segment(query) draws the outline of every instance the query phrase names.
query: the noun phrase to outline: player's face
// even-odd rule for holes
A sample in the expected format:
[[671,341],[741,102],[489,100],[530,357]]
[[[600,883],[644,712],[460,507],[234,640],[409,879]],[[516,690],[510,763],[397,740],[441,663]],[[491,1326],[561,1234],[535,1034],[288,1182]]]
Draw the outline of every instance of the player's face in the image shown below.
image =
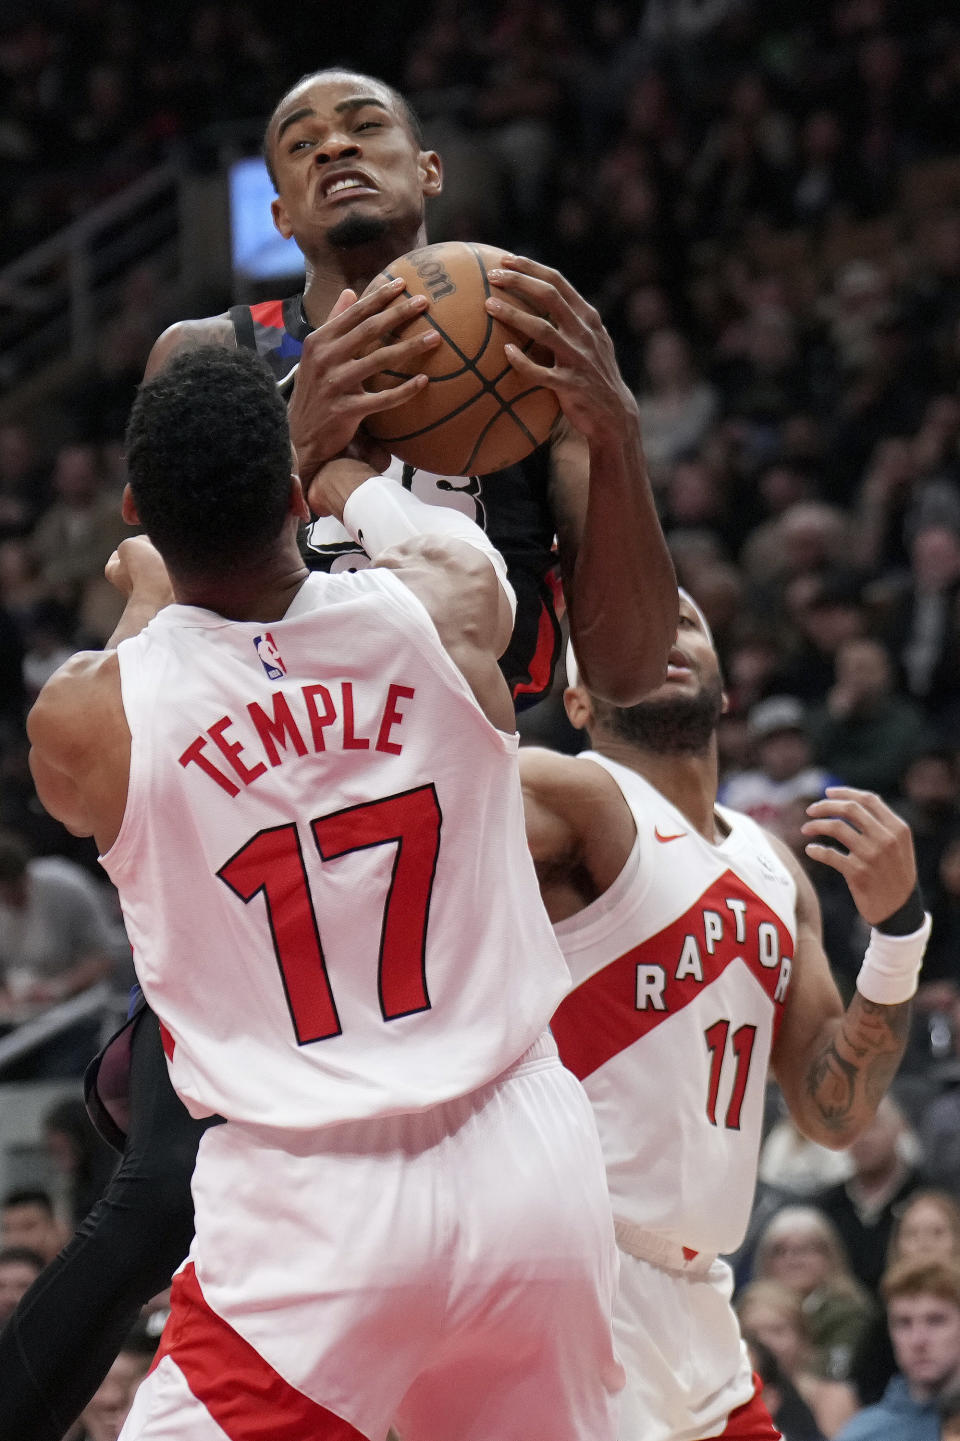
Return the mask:
[[675,694],[695,694],[707,687],[715,688],[719,682],[719,662],[711,640],[693,606],[685,598],[680,598],[677,636],[668,656],[667,673],[663,685],[647,697],[647,701]]
[[393,234],[404,248],[413,243],[423,219],[424,197],[439,193],[441,178],[439,160],[433,152],[420,151],[391,93],[377,82],[365,77],[346,74],[305,81],[285,97],[272,122],[269,144],[279,193],[273,205],[274,223],[285,238],[292,236],[306,249],[323,240],[335,247],[369,243]]
[[585,726],[592,735],[607,732],[608,736],[644,751],[673,755],[707,753],[714,738],[716,726],[724,704],[718,661],[710,638],[694,607],[681,597],[677,637],[669,653],[666,680],[638,704],[621,708],[608,705],[579,688],[568,692],[565,701],[573,725]]

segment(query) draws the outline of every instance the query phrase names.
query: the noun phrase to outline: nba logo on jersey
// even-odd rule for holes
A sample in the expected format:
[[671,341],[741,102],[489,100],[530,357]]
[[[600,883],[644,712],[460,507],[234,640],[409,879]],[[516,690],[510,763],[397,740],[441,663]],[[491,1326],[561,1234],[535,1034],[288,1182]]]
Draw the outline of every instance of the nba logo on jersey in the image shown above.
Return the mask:
[[259,658],[268,678],[272,680],[279,680],[285,676],[286,670],[271,633],[267,632],[254,638],[253,643]]

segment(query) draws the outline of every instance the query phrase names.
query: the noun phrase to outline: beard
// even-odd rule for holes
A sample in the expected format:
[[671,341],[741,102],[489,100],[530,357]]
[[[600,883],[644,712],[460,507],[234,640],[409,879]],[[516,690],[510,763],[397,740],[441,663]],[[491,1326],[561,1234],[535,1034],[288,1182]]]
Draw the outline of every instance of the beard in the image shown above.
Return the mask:
[[722,712],[722,684],[717,676],[703,683],[696,695],[670,695],[621,708],[603,705],[600,717],[606,730],[619,738],[648,752],[661,755],[704,754],[708,751]]
[[347,250],[358,248],[380,241],[389,233],[390,226],[384,218],[351,213],[331,228],[327,233],[327,242],[335,248]]

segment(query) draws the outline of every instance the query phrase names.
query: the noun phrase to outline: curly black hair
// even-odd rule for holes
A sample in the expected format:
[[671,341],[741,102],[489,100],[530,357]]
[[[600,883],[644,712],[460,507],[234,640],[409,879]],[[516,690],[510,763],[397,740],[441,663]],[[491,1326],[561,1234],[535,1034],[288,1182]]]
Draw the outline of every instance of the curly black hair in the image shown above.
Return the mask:
[[266,366],[253,352],[203,345],[178,354],[155,378],[142,385],[132,408],[126,434],[128,477],[138,515],[148,535],[172,570],[191,577],[226,576],[251,564],[278,536],[288,513],[292,456],[285,405]]
[[397,89],[383,81],[345,66],[332,66],[302,75],[287,90],[273,109],[265,127],[261,148],[261,153],[273,187],[277,190],[277,181],[272,158],[272,130],[275,118],[289,95],[305,83],[342,76],[370,82],[390,96],[418,151],[424,150],[424,136],[421,121],[413,107]]

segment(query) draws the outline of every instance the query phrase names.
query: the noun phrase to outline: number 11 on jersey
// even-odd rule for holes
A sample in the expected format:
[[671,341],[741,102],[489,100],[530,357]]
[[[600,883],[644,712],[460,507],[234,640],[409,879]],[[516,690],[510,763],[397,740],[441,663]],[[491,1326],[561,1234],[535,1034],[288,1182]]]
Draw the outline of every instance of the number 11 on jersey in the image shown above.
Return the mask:
[[[731,1036],[731,1045],[736,1061],[735,1077],[724,1123],[726,1129],[739,1130],[743,1102],[746,1090],[757,1027],[748,1023],[739,1027]],[[711,1125],[718,1125],[716,1112],[720,1083],[730,1026],[730,1022],[724,1019],[714,1022],[704,1033],[711,1059],[706,1112]]]

